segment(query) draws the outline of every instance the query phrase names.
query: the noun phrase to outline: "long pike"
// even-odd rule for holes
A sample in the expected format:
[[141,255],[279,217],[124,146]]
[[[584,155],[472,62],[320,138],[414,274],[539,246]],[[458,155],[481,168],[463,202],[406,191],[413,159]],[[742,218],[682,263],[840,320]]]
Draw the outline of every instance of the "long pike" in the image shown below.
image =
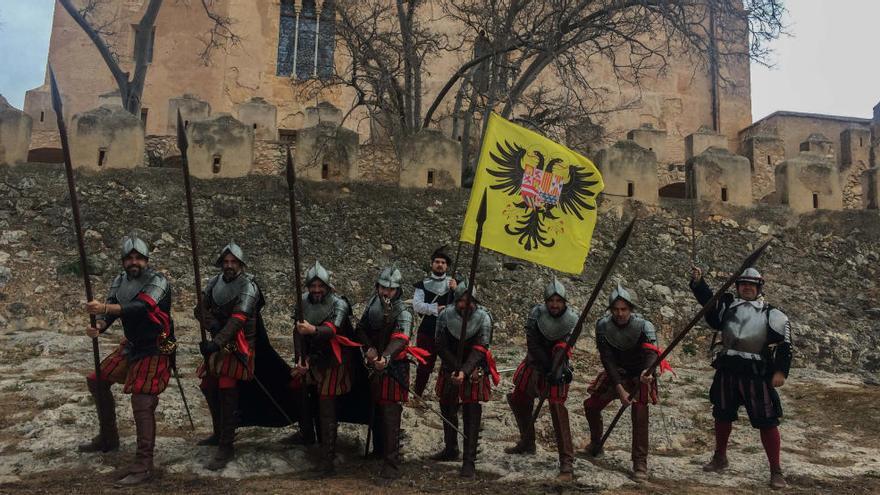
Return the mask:
[[[483,226],[487,218],[487,196],[486,191],[484,191],[476,219],[477,225],[473,250],[467,290],[467,300],[469,305],[473,299],[473,293],[475,285],[475,279],[483,230]],[[464,364],[464,353],[466,345],[467,326],[470,315],[470,311],[465,310],[462,316],[462,321],[458,344],[457,355],[457,365],[460,371]]]
[[[635,217],[623,231],[617,240],[615,249],[606,263],[602,273],[595,285],[589,299],[584,307],[572,332],[567,342],[568,349],[573,349],[582,331],[586,319],[600,291],[616,262],[618,257],[627,243],[635,224],[636,220]],[[566,352],[557,352],[554,357],[551,368],[551,376],[556,376],[566,356]],[[536,422],[542,407],[548,396],[550,389],[547,385],[542,393],[532,418],[532,423]]]
[[[681,341],[688,333],[705,315],[716,303],[742,273],[746,269],[753,266],[773,240],[772,238],[766,241],[746,258],[740,266],[715,293],[713,296],[675,337],[666,348],[646,371],[645,375],[651,375],[661,363]],[[600,451],[627,407],[627,405],[622,405],[618,411],[598,445],[592,447],[593,456]],[[628,402],[632,401],[637,393],[642,389],[640,385],[628,396]]]

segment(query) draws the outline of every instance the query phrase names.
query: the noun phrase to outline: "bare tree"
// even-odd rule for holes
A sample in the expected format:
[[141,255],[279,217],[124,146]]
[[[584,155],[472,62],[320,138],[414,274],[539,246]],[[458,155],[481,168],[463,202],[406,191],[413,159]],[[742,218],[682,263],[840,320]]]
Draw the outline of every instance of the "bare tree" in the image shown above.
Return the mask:
[[[117,34],[113,30],[118,20],[109,13],[110,0],[83,0],[80,7],[74,6],[74,0],[57,0],[61,5],[92,41],[110,71],[119,91],[123,107],[132,114],[139,115],[142,102],[142,96],[151,54],[155,22],[164,0],[150,0],[141,19],[135,28],[133,59],[133,73],[124,70],[121,65],[120,58],[113,45],[113,41]],[[215,0],[199,0],[204,12],[213,22],[209,32],[198,36],[204,45],[198,57],[205,63],[209,63],[211,55],[216,49],[238,44],[241,40],[232,29],[234,22],[231,18],[219,14],[214,7]],[[176,0],[186,4],[188,0]]]

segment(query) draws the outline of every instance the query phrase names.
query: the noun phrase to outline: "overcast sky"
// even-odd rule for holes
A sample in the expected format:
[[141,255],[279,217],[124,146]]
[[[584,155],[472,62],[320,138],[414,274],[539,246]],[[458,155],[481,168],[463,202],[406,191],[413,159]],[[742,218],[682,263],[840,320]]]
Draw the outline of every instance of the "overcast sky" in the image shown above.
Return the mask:
[[[880,0],[787,0],[789,31],[792,35],[773,42],[776,52],[773,56],[774,69],[752,65],[752,110],[754,121],[776,110],[788,110],[870,118],[873,106],[880,102],[880,65],[876,60],[875,44],[880,18]],[[14,106],[21,108],[25,91],[43,84],[54,0],[0,0],[0,91]]]

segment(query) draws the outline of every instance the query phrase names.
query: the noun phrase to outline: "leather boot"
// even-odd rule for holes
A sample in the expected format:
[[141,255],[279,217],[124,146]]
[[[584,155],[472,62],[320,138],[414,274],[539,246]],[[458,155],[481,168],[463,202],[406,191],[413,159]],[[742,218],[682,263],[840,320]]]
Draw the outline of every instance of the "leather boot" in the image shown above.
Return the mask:
[[[458,459],[459,455],[457,432],[445,422],[443,422],[444,440],[444,448],[439,452],[429,458],[436,461],[453,461]],[[451,424],[458,428],[459,424],[458,419],[458,414],[459,404],[440,404],[441,413]]]
[[582,453],[590,457],[599,457],[603,455],[603,450],[601,449],[597,452],[593,453],[593,446],[600,445],[604,430],[602,415],[601,410],[592,409],[588,407],[586,399],[584,405],[585,415],[588,422],[590,433],[590,442],[584,449]]
[[771,470],[771,475],[769,483],[772,489],[777,490],[786,488],[787,484],[783,476],[781,470]]
[[460,472],[460,476],[464,478],[471,478],[475,477],[475,464],[477,453],[481,420],[482,407],[480,403],[468,403],[463,405],[463,416],[464,430],[463,432],[465,436],[463,454],[463,463]]
[[155,410],[158,404],[158,396],[147,394],[132,394],[131,403],[136,429],[137,446],[134,461],[128,469],[129,474],[117,482],[117,486],[127,486],[136,485],[149,480],[152,476],[156,429]]
[[96,405],[99,424],[99,434],[94,437],[90,442],[79,445],[77,450],[80,452],[107,452],[117,450],[119,446],[119,440],[116,419],[115,402],[111,388],[112,382],[105,380],[99,382],[92,380],[87,380],[88,388],[94,400]]
[[335,472],[335,465],[337,432],[336,405],[334,396],[324,399],[320,399],[318,408],[321,438],[321,451],[322,459],[313,471],[320,477],[334,476]]
[[527,402],[517,402],[513,400],[513,395],[512,393],[505,396],[513,414],[520,434],[520,439],[515,446],[505,448],[505,453],[512,454],[534,454],[536,450],[535,441],[535,429],[532,420],[534,401],[530,400]]
[[234,457],[234,445],[236,424],[237,422],[236,413],[238,405],[239,391],[238,387],[219,389],[220,421],[220,425],[218,447],[214,457],[206,466],[207,470],[215,471],[223,469]]
[[212,388],[204,389],[203,387],[202,392],[206,400],[211,415],[212,425],[212,434],[208,437],[198,442],[197,445],[202,446],[216,446],[219,444],[221,420],[220,417],[220,409],[219,388]]
[[719,455],[716,451],[710,461],[702,467],[703,471],[708,472],[721,472],[729,466],[729,462],[726,455]]
[[558,481],[574,481],[573,471],[574,449],[570,428],[569,415],[566,407],[564,403],[553,404],[552,402],[549,406],[555,434],[560,465]]
[[416,372],[416,378],[414,383],[413,392],[419,396],[423,396],[425,390],[429,381],[433,369],[430,369],[424,366],[418,366]]
[[381,420],[381,429],[383,449],[383,457],[384,461],[380,476],[385,479],[392,480],[400,477],[400,459],[399,452],[400,440],[399,435],[401,419],[402,407],[398,402],[391,404],[384,404],[380,406]]
[[641,405],[634,403],[631,407],[632,429],[632,450],[631,454],[633,466],[633,478],[637,481],[642,481],[648,478],[647,460],[649,448],[649,410],[647,405]]

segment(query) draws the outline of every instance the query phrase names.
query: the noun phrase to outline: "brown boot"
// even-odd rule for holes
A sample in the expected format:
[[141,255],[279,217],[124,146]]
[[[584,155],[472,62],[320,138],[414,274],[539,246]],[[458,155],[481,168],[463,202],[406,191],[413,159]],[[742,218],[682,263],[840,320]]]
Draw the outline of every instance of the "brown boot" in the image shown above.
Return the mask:
[[196,443],[201,446],[215,446],[219,445],[221,419],[220,418],[220,409],[219,388],[214,388],[204,389],[203,387],[202,392],[206,400],[211,415],[212,425],[212,435]]
[[631,407],[632,429],[632,450],[631,454],[633,466],[633,478],[637,481],[642,481],[648,479],[648,471],[647,460],[649,449],[649,411],[647,405],[641,405],[634,403]]
[[506,398],[513,414],[520,433],[520,440],[513,446],[505,449],[505,453],[512,454],[534,454],[536,450],[535,441],[535,433],[534,424],[532,420],[534,401],[524,402],[522,403],[513,401],[513,394],[507,394]]
[[321,452],[322,458],[313,471],[320,478],[332,476],[335,474],[335,456],[338,424],[336,417],[336,403],[334,397],[320,399],[318,410],[321,438]]
[[234,446],[236,423],[236,413],[238,405],[239,391],[238,387],[219,389],[219,412],[220,424],[218,444],[217,450],[212,460],[206,465],[206,469],[213,471],[217,471],[225,468],[228,463],[234,458]]
[[479,441],[479,436],[481,421],[482,405],[478,402],[473,403],[468,403],[463,405],[463,412],[464,434],[463,463],[460,472],[460,477],[467,478],[474,478],[476,473],[475,470],[475,464]]
[[551,403],[549,406],[556,439],[559,461],[560,481],[573,481],[573,471],[574,449],[570,428],[569,415],[566,407],[564,403]]
[[[452,461],[457,460],[460,454],[458,444],[457,432],[448,424],[444,420],[443,424],[444,438],[444,449],[437,453],[428,458],[435,461]],[[457,428],[459,424],[458,419],[458,414],[459,404],[440,404],[441,413],[444,418]]]
[[580,452],[590,457],[599,457],[603,455],[603,451],[601,448],[597,451],[594,452],[595,446],[600,445],[604,429],[601,410],[591,409],[587,407],[587,399],[584,402],[584,409],[586,418],[588,422],[590,433],[590,441],[586,447]]
[[136,427],[137,445],[134,463],[128,468],[129,474],[117,482],[117,486],[130,486],[139,484],[149,480],[152,476],[153,468],[153,459],[156,431],[155,410],[158,404],[158,396],[146,394],[132,394],[131,403]]
[[773,490],[777,490],[787,488],[787,484],[782,474],[781,470],[771,470],[771,475],[769,484]]
[[381,420],[382,424],[381,433],[383,437],[383,466],[380,475],[383,479],[390,480],[396,479],[400,477],[400,459],[399,452],[400,440],[399,436],[402,408],[401,404],[395,403],[393,404],[384,404],[380,406]]
[[115,402],[111,388],[112,382],[105,380],[99,382],[92,380],[87,380],[88,388],[96,404],[99,426],[99,434],[89,442],[78,446],[77,451],[82,452],[107,452],[117,450],[119,446],[119,440],[116,419]]
[[721,472],[729,466],[729,462],[726,455],[720,455],[716,452],[710,461],[702,467],[702,470],[706,472]]

